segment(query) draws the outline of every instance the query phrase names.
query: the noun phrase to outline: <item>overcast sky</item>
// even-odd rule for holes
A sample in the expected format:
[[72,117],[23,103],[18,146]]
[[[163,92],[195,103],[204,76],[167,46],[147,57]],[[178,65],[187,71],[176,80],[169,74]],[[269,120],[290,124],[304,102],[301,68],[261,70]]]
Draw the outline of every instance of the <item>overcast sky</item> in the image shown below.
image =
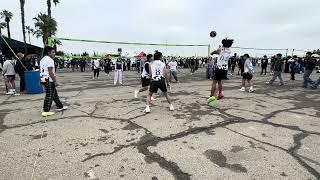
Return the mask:
[[[53,6],[52,11],[53,17],[58,21],[58,37],[99,40],[162,43],[171,43],[219,44],[222,38],[227,37],[235,39],[234,46],[264,48],[314,49],[320,47],[320,33],[319,13],[320,1],[316,0],[228,0],[224,1],[210,0],[61,0],[57,7]],[[12,38],[22,40],[19,0],[0,0],[0,8],[12,11],[14,15],[11,24],[11,30]],[[161,49],[169,54],[186,55],[206,55],[206,48],[178,48],[142,47],[122,46],[125,52],[137,52],[141,50],[150,51],[154,49]],[[111,46],[104,44],[73,43],[63,42],[63,50],[78,52],[85,50],[107,51],[114,52],[120,45]],[[26,25],[34,26],[33,18],[40,12],[46,12],[46,0],[26,0],[25,12],[26,16]],[[211,30],[217,31],[218,35],[213,41],[208,35]],[[41,39],[31,38],[32,43],[41,45]],[[268,52],[252,52],[248,53],[284,53],[286,51]]]

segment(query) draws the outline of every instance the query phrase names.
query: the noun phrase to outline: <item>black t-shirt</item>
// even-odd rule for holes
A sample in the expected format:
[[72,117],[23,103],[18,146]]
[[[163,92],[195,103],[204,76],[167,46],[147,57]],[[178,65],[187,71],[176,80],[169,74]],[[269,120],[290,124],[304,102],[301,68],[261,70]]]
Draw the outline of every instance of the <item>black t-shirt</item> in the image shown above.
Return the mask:
[[281,59],[276,59],[274,63],[274,71],[282,71],[283,65],[283,60]]
[[190,63],[190,65],[194,66],[195,64],[196,63],[194,59],[192,59]]
[[306,70],[314,70],[316,64],[316,60],[312,58],[308,59],[306,59],[305,66]]
[[267,66],[268,64],[268,59],[262,59],[262,64],[263,66]]
[[245,59],[241,58],[239,61],[239,67],[243,68],[245,63]]
[[149,73],[150,75],[149,63],[145,63],[145,69],[148,75]]
[[237,58],[233,56],[233,57],[230,58],[231,63],[232,65],[236,65],[237,61]]

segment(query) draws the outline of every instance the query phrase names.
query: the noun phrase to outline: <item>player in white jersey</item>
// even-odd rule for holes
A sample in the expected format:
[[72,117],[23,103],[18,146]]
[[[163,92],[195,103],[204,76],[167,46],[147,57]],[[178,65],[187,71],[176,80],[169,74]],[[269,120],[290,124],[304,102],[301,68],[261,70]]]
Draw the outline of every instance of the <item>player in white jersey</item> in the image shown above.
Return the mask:
[[168,64],[170,72],[170,82],[172,82],[172,78],[174,78],[176,82],[178,82],[177,69],[178,64],[176,60],[174,59],[172,59]]
[[171,102],[171,99],[168,94],[167,90],[167,86],[170,86],[168,80],[168,75],[165,63],[161,62],[162,54],[161,52],[156,52],[154,55],[154,60],[151,64],[150,71],[149,71],[151,75],[151,82],[149,90],[149,94],[147,97],[146,108],[143,112],[150,113],[150,110],[151,98],[153,94],[158,92],[158,89],[160,89],[163,93],[167,100],[170,105],[170,111],[172,111],[175,109],[174,108]]
[[[210,99],[209,97],[209,102],[214,101],[215,99],[219,100],[223,98],[224,96],[223,92],[222,91],[222,80],[223,80],[227,79],[228,67],[228,62],[231,56],[231,52],[230,47],[232,46],[233,42],[233,40],[231,39],[227,39],[227,38],[222,40],[222,48],[214,51],[210,54],[219,54],[219,57],[217,61],[217,69],[215,73],[214,78],[212,85]],[[219,92],[218,95],[215,94],[217,85],[218,85]]]
[[[147,59],[143,67],[142,74],[141,73],[141,78],[142,88],[138,90],[135,90],[134,95],[135,98],[139,98],[138,97],[139,92],[143,92],[148,90],[150,85],[150,64],[152,60],[153,56],[152,54],[148,54],[147,57]],[[156,99],[151,99],[154,100]]]

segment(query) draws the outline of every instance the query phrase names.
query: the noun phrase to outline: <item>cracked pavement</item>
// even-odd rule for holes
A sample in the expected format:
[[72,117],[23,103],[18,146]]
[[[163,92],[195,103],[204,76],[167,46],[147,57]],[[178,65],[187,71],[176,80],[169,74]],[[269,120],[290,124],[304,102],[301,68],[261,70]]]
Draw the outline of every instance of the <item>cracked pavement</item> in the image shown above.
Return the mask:
[[[138,99],[133,98],[133,91],[140,87],[139,75],[135,72],[124,72],[125,86],[112,86],[113,76],[108,77],[101,73],[101,80],[91,81],[91,72],[84,73],[61,70],[58,74],[61,86],[58,91],[62,101],[69,106],[69,110],[44,119],[40,115],[44,94],[11,97],[0,94],[0,179],[18,180],[31,179],[34,163],[37,158],[34,174],[35,179],[71,179],[84,180],[92,178],[92,173],[100,179],[139,179],[164,180],[177,179],[181,180],[200,179],[320,179],[320,97],[319,90],[301,89],[302,75],[298,75],[296,82],[289,82],[284,86],[269,86],[264,83],[271,77],[258,75],[254,76],[256,92],[252,93],[239,92],[241,81],[239,76],[229,76],[230,80],[225,81],[225,98],[215,103],[214,107],[207,106],[207,97],[210,92],[211,81],[203,79],[204,69],[193,76],[189,75],[187,70],[182,70],[179,74],[181,83],[172,85],[171,94],[176,111],[170,112],[164,98],[159,93],[151,108],[152,112],[148,115],[142,112],[145,106],[145,93],[141,93]],[[284,74],[285,79],[289,79],[289,74]],[[0,89],[4,91],[2,83]],[[314,74],[314,79],[319,74]]]

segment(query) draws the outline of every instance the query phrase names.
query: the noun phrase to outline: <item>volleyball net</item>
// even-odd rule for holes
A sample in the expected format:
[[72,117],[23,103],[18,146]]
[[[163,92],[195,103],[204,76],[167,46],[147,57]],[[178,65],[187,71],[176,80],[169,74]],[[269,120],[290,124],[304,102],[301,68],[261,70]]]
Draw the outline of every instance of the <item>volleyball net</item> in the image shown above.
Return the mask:
[[68,38],[52,37],[48,39],[48,46],[53,46],[55,42],[59,41],[63,44],[59,46],[58,52],[60,50],[67,53],[63,56],[71,58],[74,57],[80,58],[82,54],[87,54],[85,55],[95,58],[104,57],[111,54],[115,55],[119,53],[117,49],[122,48],[121,56],[130,58],[137,56],[142,52],[149,54],[153,54],[156,50],[162,52],[164,56],[171,57],[208,57],[210,54],[210,44],[182,44],[160,43],[152,43],[130,42],[104,41],[98,40],[74,39]]

